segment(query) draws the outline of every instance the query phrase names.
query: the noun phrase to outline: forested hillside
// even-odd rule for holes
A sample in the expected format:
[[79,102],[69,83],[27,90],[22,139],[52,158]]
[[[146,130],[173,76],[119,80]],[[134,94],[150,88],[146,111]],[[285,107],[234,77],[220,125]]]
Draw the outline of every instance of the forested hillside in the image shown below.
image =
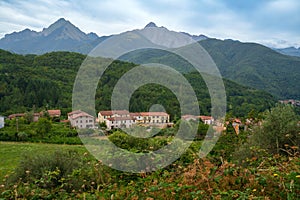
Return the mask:
[[287,99],[287,98],[296,99],[300,99],[300,85],[298,84],[300,75],[300,58],[283,55],[265,46],[254,43],[242,43],[238,41],[228,40],[207,39],[199,42],[209,53],[217,65],[223,77],[234,81],[241,84],[266,91],[280,98]]
[[[6,51],[0,50],[0,115],[7,115],[17,112],[23,112],[34,109],[38,110],[48,108],[57,108],[62,109],[63,114],[71,110],[73,85],[78,69],[86,56],[78,53],[62,52],[54,52],[41,55],[28,55],[24,56],[10,53]],[[243,116],[252,110],[257,111],[263,111],[275,103],[275,99],[270,94],[239,85],[231,81],[224,80],[227,94],[228,104],[228,108],[234,115]],[[145,85],[137,90],[132,96],[130,111],[144,111],[149,108],[149,105],[158,103],[164,105],[166,109],[173,117],[179,115],[179,110],[178,103],[174,95],[166,88],[156,85]],[[110,109],[110,98],[112,90],[118,79],[127,71],[137,65],[119,61],[115,61],[108,69],[100,80],[99,87],[96,93],[96,109]],[[190,82],[196,92],[199,102],[200,109],[203,114],[210,114],[210,100],[206,86],[202,78],[195,71],[184,75]]]

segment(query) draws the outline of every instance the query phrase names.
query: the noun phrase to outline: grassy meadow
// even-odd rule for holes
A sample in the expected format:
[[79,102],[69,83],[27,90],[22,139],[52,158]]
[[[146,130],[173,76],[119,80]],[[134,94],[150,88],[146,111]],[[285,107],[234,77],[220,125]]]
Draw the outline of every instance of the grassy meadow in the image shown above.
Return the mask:
[[81,153],[82,152],[83,153],[87,151],[84,146],[80,145],[61,145],[55,144],[35,143],[31,143],[9,142],[4,142],[0,141],[0,159],[1,163],[0,168],[0,180],[2,180],[3,179],[5,175],[12,173],[19,163],[21,158],[26,154],[35,154],[36,152],[48,154],[55,151],[64,150],[75,150]]

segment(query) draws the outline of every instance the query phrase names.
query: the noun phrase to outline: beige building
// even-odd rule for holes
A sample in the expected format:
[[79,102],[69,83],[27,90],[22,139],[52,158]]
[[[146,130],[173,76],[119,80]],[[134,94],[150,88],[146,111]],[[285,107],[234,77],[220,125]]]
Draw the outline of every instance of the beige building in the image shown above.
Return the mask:
[[152,125],[159,124],[165,124],[170,122],[170,119],[169,114],[168,114],[164,112],[141,112],[140,115],[143,119],[143,123],[146,124],[154,124]]
[[134,122],[134,123],[139,124],[145,123],[144,122],[144,118],[140,113],[136,112],[137,113],[130,113],[130,117],[132,117]]
[[129,111],[125,110],[116,110],[112,111],[108,110],[109,111],[101,111],[98,113],[98,117],[97,121],[100,123],[106,122],[104,121],[109,118],[120,117],[130,117],[130,115]]
[[72,127],[75,127],[79,129],[94,128],[95,128],[95,122],[94,117],[85,112],[84,112],[80,110],[78,110],[68,113],[68,120],[69,120]]

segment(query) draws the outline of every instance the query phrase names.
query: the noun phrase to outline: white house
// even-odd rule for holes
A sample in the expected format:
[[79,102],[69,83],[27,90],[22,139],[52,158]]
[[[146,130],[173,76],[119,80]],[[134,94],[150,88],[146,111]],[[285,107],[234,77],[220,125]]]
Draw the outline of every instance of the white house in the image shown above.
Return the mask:
[[170,121],[170,115],[165,112],[141,112],[129,113],[129,111],[125,110],[116,110],[112,111],[109,110],[105,111],[100,111],[98,114],[98,122],[101,123],[105,122],[106,125],[108,129],[119,128],[124,128],[122,127],[129,128],[135,124],[139,125],[143,125],[150,126],[148,125],[161,126],[166,126]]
[[214,118],[211,116],[199,116],[199,118],[205,123],[203,124],[207,124],[210,125],[214,123]]
[[5,125],[4,117],[2,116],[0,116],[0,128],[3,128]]
[[130,117],[116,117],[106,118],[105,121],[106,125],[109,130],[111,129],[118,128],[129,128],[134,124],[135,124],[134,120],[133,118],[129,116]]
[[96,127],[95,126],[95,120],[93,116],[88,114],[89,113],[84,112],[80,110],[78,110],[68,113],[68,120],[69,120],[72,127],[75,127],[79,129],[92,128]]

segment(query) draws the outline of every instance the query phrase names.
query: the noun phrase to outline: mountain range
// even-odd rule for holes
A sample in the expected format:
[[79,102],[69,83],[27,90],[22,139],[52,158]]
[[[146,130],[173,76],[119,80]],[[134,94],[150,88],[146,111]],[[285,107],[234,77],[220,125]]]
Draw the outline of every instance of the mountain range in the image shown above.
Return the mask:
[[13,52],[21,54],[42,54],[47,52],[56,51],[67,51],[84,52],[84,49],[89,49],[94,46],[93,42],[99,40],[101,41],[101,37],[94,33],[85,34],[85,33],[68,21],[62,18],[57,21],[49,26],[48,28],[44,28],[41,32],[37,32],[32,30],[26,29],[20,32],[14,32],[10,34],[6,34],[5,37],[0,40],[0,48]]
[[300,47],[298,48],[293,47],[289,47],[287,48],[275,49],[276,51],[285,55],[295,56],[300,57]]
[[[170,48],[175,48],[192,40],[196,40],[201,44],[214,60],[220,71],[222,76],[243,85],[266,91],[280,99],[292,98],[295,99],[300,99],[300,86],[299,82],[300,72],[300,58],[296,56],[299,49],[292,48],[283,50],[274,50],[259,44],[253,43],[243,43],[238,41],[213,39],[203,35],[192,35],[175,31],[171,31],[164,27],[158,27],[155,23],[151,22],[142,29],[139,29],[122,33],[114,36],[120,37],[124,36],[133,41],[130,45],[136,45],[140,42],[145,42],[149,45],[155,47],[159,45]],[[6,35],[0,41],[0,48],[20,54],[41,54],[54,51],[64,51],[77,52],[87,54],[100,43],[112,36],[104,36],[100,37],[94,33],[86,34],[76,27],[70,22],[62,18],[40,32],[38,32],[27,29],[20,32],[16,32]],[[155,58],[148,57],[147,60],[154,61],[164,59],[168,56],[163,53],[156,53]],[[139,60],[145,60],[142,54],[142,58],[135,58],[134,62],[139,63]],[[187,73],[183,63],[181,67],[182,71]],[[114,46],[110,49],[116,49]]]
[[[85,33],[68,21],[63,18],[61,18],[47,28],[44,28],[41,32],[37,32],[32,30],[26,29],[22,31],[18,32],[14,32],[10,34],[6,34],[5,37],[0,40],[0,48],[9,51],[20,54],[41,54],[54,51],[67,51],[76,52],[80,53],[87,54],[96,46],[103,41],[112,36],[103,36],[99,37],[96,33]],[[156,31],[169,36],[173,35],[174,37],[169,39],[171,40],[179,35],[183,35],[197,41],[207,39],[207,37],[203,35],[192,35],[183,32],[179,33],[174,31],[170,31],[164,27],[157,27],[155,23],[151,22],[146,25],[144,29],[134,31],[142,31],[146,32],[147,30]]]

